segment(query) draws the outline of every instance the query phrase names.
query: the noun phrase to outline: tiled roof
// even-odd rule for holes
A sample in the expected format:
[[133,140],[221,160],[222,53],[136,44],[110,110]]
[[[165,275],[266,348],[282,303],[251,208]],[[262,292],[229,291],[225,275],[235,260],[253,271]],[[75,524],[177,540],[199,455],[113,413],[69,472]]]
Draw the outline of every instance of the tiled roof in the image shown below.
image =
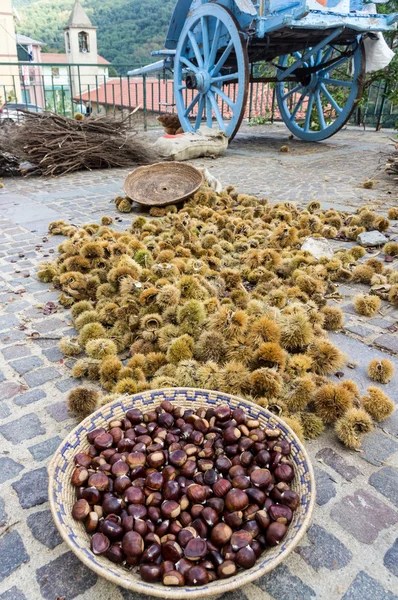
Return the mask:
[[[45,53],[41,52],[41,61],[44,63],[67,64],[67,56],[64,52],[63,54],[59,53]],[[106,59],[99,55],[97,55],[98,60],[98,64],[111,64]]]
[[[96,104],[106,105],[110,107],[133,109],[137,107],[144,108],[144,86],[142,77],[132,77],[130,78],[111,78],[105,83],[82,94],[81,99]],[[157,113],[176,112],[176,108],[174,100],[173,81],[146,77],[146,107],[148,111],[152,111]],[[269,83],[253,83],[251,95],[251,111],[248,100],[244,116],[245,118],[261,116],[271,112],[273,90]],[[218,104],[223,116],[227,118],[231,117],[229,107],[219,99]],[[187,90],[187,102],[191,102],[195,94],[194,90]],[[236,97],[236,91],[230,90],[227,94],[232,98]],[[274,113],[276,119],[281,117],[276,107]],[[196,106],[192,114],[196,115]],[[76,96],[77,101],[81,96]],[[237,84],[231,83],[231,87]]]

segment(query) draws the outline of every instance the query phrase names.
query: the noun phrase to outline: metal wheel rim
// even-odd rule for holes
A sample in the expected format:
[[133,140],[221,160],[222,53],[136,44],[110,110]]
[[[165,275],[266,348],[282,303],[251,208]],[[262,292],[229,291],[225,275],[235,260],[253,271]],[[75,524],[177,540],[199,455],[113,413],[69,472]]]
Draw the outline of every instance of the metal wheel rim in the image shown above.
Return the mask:
[[[248,90],[249,68],[248,57],[243,36],[239,31],[239,26],[233,14],[224,7],[214,4],[204,4],[194,11],[187,20],[178,41],[174,63],[174,90],[178,116],[184,131],[196,132],[202,122],[197,116],[200,109],[202,115],[211,108],[211,112],[215,117],[215,121],[218,127],[226,132],[231,141],[236,134],[243,118],[247,102]],[[216,81],[217,85],[212,84],[208,92],[204,93],[200,92],[195,103],[195,93],[190,104],[184,97],[183,66],[187,67],[195,64],[187,65],[187,60],[184,54],[188,39],[192,47],[193,30],[199,23],[202,32],[204,24],[208,27],[209,18],[216,19],[215,31],[217,27],[217,23],[221,23],[219,33],[222,33],[222,25],[228,31],[229,40],[226,49],[232,44],[227,56],[228,57],[233,47],[237,60],[237,71],[227,76],[222,76],[217,73],[222,69],[218,65],[225,55],[225,51],[217,62],[213,56],[214,50],[213,45],[214,39],[208,39],[209,48],[207,66],[205,55],[205,42],[202,46],[203,52],[198,48],[204,63],[202,71],[212,72],[211,80],[215,77],[222,77],[224,82]],[[222,93],[222,83],[235,79],[236,74],[238,89],[233,107],[229,106],[234,114],[228,123],[225,123],[219,108],[220,98],[223,105],[229,105],[227,99],[232,100],[229,96],[216,91],[219,85]],[[189,121],[189,116],[196,109],[196,117],[194,125]],[[208,115],[206,121],[207,126],[213,126],[214,120],[209,120]]]
[[[294,135],[306,141],[320,141],[328,138],[338,132],[348,121],[362,96],[364,84],[365,57],[363,43],[359,40],[359,44],[352,58],[353,71],[352,80],[336,87],[348,87],[350,83],[350,91],[348,97],[343,106],[338,105],[342,112],[329,124],[323,127],[319,113],[322,100],[318,100],[324,96],[331,104],[329,99],[322,89],[320,94],[313,94],[309,97],[307,92],[302,100],[303,88],[299,83],[295,93],[299,96],[292,110],[288,106],[287,101],[291,94],[292,90],[285,90],[285,82],[277,83],[276,92],[278,106],[284,123]],[[299,111],[293,114],[301,98],[303,103],[308,98],[312,110],[315,105],[320,121],[321,130],[311,130],[311,124],[307,106],[303,127],[296,122],[296,116]],[[327,86],[332,84],[325,83],[324,70],[319,73],[318,81],[321,76],[322,81],[333,100],[334,98]],[[322,51],[320,60],[328,58],[327,54],[330,50],[332,45],[328,45]],[[333,66],[325,71],[331,81],[343,81],[335,79],[329,75],[337,67]],[[284,55],[279,61],[280,66],[285,66],[290,55]],[[339,64],[344,64],[352,59],[347,58]]]

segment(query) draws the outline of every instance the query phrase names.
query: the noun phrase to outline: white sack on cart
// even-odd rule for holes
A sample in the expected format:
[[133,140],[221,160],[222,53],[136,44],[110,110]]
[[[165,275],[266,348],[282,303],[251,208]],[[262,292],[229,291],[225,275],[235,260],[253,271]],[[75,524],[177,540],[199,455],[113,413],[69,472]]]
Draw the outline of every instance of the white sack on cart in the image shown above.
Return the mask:
[[[372,34],[372,37],[364,37],[364,44],[366,63],[366,73],[374,72],[382,69],[388,66],[395,54],[387,44],[382,33],[379,32]],[[369,14],[376,14],[377,10],[376,5],[372,3],[366,5],[362,11]]]
[[366,62],[366,73],[375,72],[388,66],[395,54],[387,44],[382,33],[376,33],[373,35],[377,36],[377,39],[372,39],[369,37],[364,38],[364,43]]

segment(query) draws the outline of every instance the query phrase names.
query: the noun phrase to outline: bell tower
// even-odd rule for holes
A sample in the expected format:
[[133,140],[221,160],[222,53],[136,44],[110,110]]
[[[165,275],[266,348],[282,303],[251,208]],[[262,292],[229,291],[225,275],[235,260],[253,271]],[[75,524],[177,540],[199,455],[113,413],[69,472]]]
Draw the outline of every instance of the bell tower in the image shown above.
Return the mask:
[[[71,15],[64,30],[66,55],[68,64],[73,65],[70,70],[72,81],[72,89],[75,96],[91,87],[97,86],[96,74],[98,76],[97,27],[93,26],[89,18],[79,0],[75,0]],[[78,67],[74,65],[83,65]]]

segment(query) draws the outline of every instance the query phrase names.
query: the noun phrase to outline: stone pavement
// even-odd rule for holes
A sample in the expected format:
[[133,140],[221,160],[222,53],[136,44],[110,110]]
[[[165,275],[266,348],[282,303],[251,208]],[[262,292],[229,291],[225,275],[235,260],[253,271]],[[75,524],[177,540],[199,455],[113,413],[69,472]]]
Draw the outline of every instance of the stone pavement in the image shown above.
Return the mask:
[[[57,301],[57,293],[38,281],[35,274],[38,262],[51,258],[61,238],[45,236],[50,220],[65,218],[73,223],[98,222],[104,214],[117,216],[112,200],[119,193],[127,170],[83,172],[58,179],[5,180],[0,198],[0,600],[54,600],[58,597],[68,600],[140,600],[138,595],[115,587],[85,568],[62,541],[52,522],[47,499],[47,466],[51,456],[63,438],[77,423],[65,408],[66,392],[77,384],[57,347],[58,339],[72,328],[69,312],[61,308],[49,315],[44,305]],[[228,600],[398,600],[398,413],[379,425],[365,440],[362,453],[351,452],[339,445],[331,431],[306,445],[315,467],[318,489],[313,522],[301,546],[270,574],[243,589],[228,595]],[[226,184],[235,184],[240,191],[268,197],[271,202],[294,201],[304,207],[312,198],[321,201],[322,205],[353,211],[365,204],[376,207],[383,215],[398,199],[397,187],[380,173],[378,167],[384,165],[391,131],[378,133],[349,129],[322,143],[310,144],[290,140],[283,125],[244,127],[226,154],[217,160],[201,159],[194,163],[208,168]],[[346,375],[356,380],[364,392],[370,383],[366,375],[366,367],[371,358],[389,355],[396,367],[395,379],[383,389],[398,403],[398,335],[394,331],[398,318],[398,312],[384,302],[376,318],[368,319],[357,316],[350,302],[361,286],[340,286],[343,298],[338,304],[346,313],[344,331],[330,336],[358,365],[354,370],[346,369]],[[131,215],[122,215],[116,226],[123,228],[131,221]],[[374,176],[374,190],[363,189],[362,182]],[[398,221],[390,229],[391,239],[398,239]],[[290,153],[279,153],[279,147],[289,144]]]

